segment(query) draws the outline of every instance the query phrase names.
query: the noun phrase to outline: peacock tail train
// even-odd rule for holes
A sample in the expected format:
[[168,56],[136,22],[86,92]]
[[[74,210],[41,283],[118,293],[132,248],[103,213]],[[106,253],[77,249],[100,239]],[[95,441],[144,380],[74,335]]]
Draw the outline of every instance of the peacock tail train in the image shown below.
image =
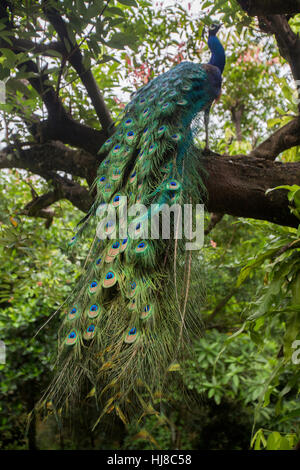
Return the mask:
[[[183,62],[154,79],[137,91],[115,125],[115,132],[98,151],[102,159],[95,183],[97,194],[93,207],[84,225],[96,227],[96,233],[80,280],[68,304],[59,334],[59,355],[56,375],[46,395],[60,409],[81,392],[83,383],[88,383],[93,395],[104,404],[101,415],[115,410],[125,423],[133,411],[147,408],[172,380],[172,365],[183,359],[191,341],[201,328],[199,309],[201,270],[198,250],[185,250],[186,240],[173,237],[151,236],[150,223],[154,217],[150,210],[152,204],[156,204],[156,215],[164,205],[169,206],[201,203],[204,193],[201,178],[201,161],[193,143],[193,136],[200,126],[199,113],[209,108],[218,95],[221,82],[221,73],[215,65]],[[120,235],[120,227],[127,215],[129,228],[127,234]],[[70,242],[76,246],[80,237],[79,232]],[[142,204],[140,211],[130,214],[131,209],[138,208]],[[115,211],[110,213],[108,207]]]

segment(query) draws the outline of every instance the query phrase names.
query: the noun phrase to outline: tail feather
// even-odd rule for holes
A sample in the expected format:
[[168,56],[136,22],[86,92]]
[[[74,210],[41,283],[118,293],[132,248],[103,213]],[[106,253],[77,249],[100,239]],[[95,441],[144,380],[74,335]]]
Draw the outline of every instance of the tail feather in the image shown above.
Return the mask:
[[[128,407],[139,408],[141,404],[141,386],[150,400],[163,389],[170,364],[183,357],[184,347],[199,330],[200,324],[199,311],[188,301],[198,288],[199,265],[197,257],[185,252],[184,241],[150,237],[150,223],[154,216],[149,207],[156,203],[156,216],[164,204],[171,207],[175,204],[201,201],[199,166],[193,146],[191,123],[197,114],[207,108],[216,97],[205,66],[188,63],[183,63],[155,79],[138,91],[124,110],[124,114],[115,127],[117,131],[103,145],[99,153],[104,155],[95,183],[97,194],[91,213],[83,225],[97,224],[96,234],[83,274],[66,311],[60,332],[57,374],[47,394],[59,407],[78,394],[83,382],[88,381],[96,390],[96,397],[107,400],[103,411],[115,410],[120,417]],[[119,234],[127,215],[130,223],[128,233]],[[116,217],[108,216],[108,204],[115,209]],[[75,236],[70,243],[76,246],[79,236]]]

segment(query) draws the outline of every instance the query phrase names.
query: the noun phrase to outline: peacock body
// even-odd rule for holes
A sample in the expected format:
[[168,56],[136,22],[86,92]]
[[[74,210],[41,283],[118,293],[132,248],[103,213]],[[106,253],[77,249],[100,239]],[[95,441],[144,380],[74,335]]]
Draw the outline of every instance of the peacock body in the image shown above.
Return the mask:
[[[198,308],[189,301],[196,301],[201,275],[196,252],[186,251],[183,239],[150,233],[150,223],[162,207],[198,203],[203,199],[199,153],[194,150],[193,135],[199,126],[198,113],[208,109],[221,92],[221,69],[215,64],[198,64],[183,62],[153,80],[136,92],[115,125],[115,132],[104,144],[98,153],[102,156],[95,183],[97,196],[84,226],[96,225],[96,232],[81,279],[69,301],[59,336],[58,372],[48,392],[48,396],[58,408],[78,394],[83,382],[91,384],[98,399],[104,400],[103,413],[115,410],[125,422],[126,408],[147,407],[148,401],[168,383],[167,374],[171,364],[181,359],[193,336],[198,334],[201,325]],[[123,233],[120,227],[126,218],[130,229]],[[71,246],[78,243],[80,233],[71,239]],[[156,207],[153,216],[150,207]]]

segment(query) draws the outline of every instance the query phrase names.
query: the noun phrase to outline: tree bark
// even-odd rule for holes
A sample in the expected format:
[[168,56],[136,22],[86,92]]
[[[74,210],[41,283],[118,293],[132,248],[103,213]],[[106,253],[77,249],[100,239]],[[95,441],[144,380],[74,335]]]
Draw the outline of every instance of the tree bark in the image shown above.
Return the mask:
[[238,0],[238,2],[244,11],[251,16],[258,16],[276,14],[295,14],[300,13],[300,0],[284,0],[286,1],[278,0]]

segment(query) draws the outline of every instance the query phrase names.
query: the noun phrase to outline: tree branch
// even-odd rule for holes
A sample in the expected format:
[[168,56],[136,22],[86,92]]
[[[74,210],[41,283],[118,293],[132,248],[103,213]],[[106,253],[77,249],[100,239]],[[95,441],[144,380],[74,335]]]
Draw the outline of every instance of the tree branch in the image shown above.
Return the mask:
[[111,116],[98,87],[91,70],[85,68],[83,64],[83,58],[80,50],[77,44],[73,44],[70,38],[64,21],[57,10],[55,8],[47,6],[47,2],[43,1],[43,10],[47,18],[59,35],[61,42],[69,44],[70,48],[67,58],[78,74],[88,93],[100,122],[104,131],[108,134],[108,129],[113,123]]
[[283,151],[290,148],[295,146],[300,145],[300,117],[297,117],[281,128],[275,132],[267,139],[251,152],[249,156],[256,158],[263,158],[269,160],[273,160]]
[[[210,155],[204,157],[199,149],[199,173],[202,177],[208,193],[206,207],[209,212],[224,213],[236,216],[265,220],[278,224],[294,227],[298,227],[299,221],[290,211],[286,190],[275,191],[265,194],[266,190],[281,185],[288,185],[299,184],[300,178],[300,162],[284,164],[243,155],[233,157]],[[0,168],[22,168],[37,174],[48,180],[58,181],[63,186],[61,195],[69,200],[77,207],[87,213],[92,201],[92,197],[85,188],[81,189],[72,180],[66,179],[60,180],[57,172],[61,171],[89,179],[90,183],[96,176],[96,171],[100,162],[95,156],[71,149],[57,142],[53,142],[42,145],[35,145],[29,148],[20,150],[9,148],[0,151]]]
[[[49,83],[49,77],[46,70],[40,71],[33,60],[28,60],[18,65],[19,70],[24,70],[33,74],[36,76],[28,78],[29,82],[38,93],[45,104],[48,112],[48,119],[40,123],[34,122],[29,130],[38,142],[44,142],[48,140],[59,140],[64,143],[84,149],[89,152],[96,153],[107,138],[106,132],[97,130],[76,121],[67,113],[62,103],[53,87]],[[12,47],[12,50],[16,53],[21,51]]]
[[61,171],[76,176],[84,178],[91,184],[95,178],[99,162],[96,157],[82,150],[74,150],[65,146],[60,142],[48,142],[44,144],[37,144],[33,145],[29,148],[24,149],[20,149],[13,146],[9,146],[4,149],[0,150],[0,168],[15,168],[24,169],[36,174],[43,176],[56,171]]
[[278,45],[279,51],[281,55],[289,64],[291,68],[293,76],[295,80],[300,80],[300,39],[298,35],[294,33],[289,25],[288,20],[284,15],[273,15],[259,17],[259,24],[261,29],[265,32],[269,33],[274,34]]
[[211,156],[201,160],[205,172],[203,179],[208,192],[207,209],[210,212],[226,213],[235,216],[265,220],[278,224],[294,227],[298,227],[299,221],[290,211],[288,205],[287,192],[283,190],[278,190],[265,195],[266,190],[281,185],[286,185],[300,184],[300,162],[283,164],[279,162],[273,162],[242,155],[231,157],[221,157]]
[[295,14],[300,13],[300,0],[284,0],[286,1],[278,0],[238,0],[238,2],[242,8],[244,10],[251,16],[260,16],[276,14]]

